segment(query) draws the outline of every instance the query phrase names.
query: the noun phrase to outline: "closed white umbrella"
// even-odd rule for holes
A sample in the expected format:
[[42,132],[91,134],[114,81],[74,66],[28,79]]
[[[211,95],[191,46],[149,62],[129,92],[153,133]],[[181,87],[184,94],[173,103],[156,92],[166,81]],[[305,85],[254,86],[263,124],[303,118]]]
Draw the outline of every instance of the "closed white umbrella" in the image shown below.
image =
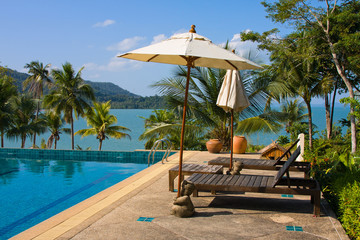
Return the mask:
[[232,69],[236,70],[245,69],[260,69],[260,66],[225,49],[214,44],[207,38],[197,34],[196,33],[194,24],[191,29],[188,33],[178,34],[173,36],[169,39],[146,47],[131,51],[127,53],[117,56],[119,57],[148,62],[155,62],[188,66],[187,79],[185,91],[183,113],[180,147],[179,167],[178,198],[180,195],[181,180],[182,170],[183,147],[186,111],[189,83],[191,67],[203,67],[227,69]]
[[250,103],[247,97],[239,72],[236,70],[227,70],[225,77],[220,90],[216,104],[221,107],[227,112],[231,112],[231,129],[230,162],[230,170],[232,169],[233,155],[233,115],[234,111],[239,112],[248,107]]

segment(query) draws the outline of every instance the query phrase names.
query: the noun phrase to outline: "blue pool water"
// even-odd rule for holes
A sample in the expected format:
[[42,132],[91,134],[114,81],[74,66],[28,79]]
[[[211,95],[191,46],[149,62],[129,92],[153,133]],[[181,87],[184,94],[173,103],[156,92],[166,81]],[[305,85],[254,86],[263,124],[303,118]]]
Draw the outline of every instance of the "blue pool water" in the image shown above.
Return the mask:
[[[141,159],[126,159],[119,157],[108,159],[102,159],[102,162],[92,161],[53,160],[18,158],[13,158],[14,154],[18,155],[23,154],[20,149],[15,153],[7,153],[9,157],[3,157],[7,154],[1,151],[0,166],[0,239],[7,239],[86,199],[91,196],[123,180],[147,167],[147,153],[141,153],[131,152],[137,155],[141,154]],[[155,160],[159,161],[162,157],[157,156]],[[42,153],[41,150],[33,150],[33,152],[38,152]],[[79,156],[77,160],[82,159]]]

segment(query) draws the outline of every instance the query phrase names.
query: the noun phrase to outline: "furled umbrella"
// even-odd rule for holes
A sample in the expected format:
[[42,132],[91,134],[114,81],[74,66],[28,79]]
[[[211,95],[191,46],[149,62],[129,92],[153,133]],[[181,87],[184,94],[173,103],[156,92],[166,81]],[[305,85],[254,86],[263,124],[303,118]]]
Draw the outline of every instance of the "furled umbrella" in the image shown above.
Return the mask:
[[227,70],[225,77],[220,90],[216,104],[221,107],[227,112],[231,112],[231,128],[230,161],[230,170],[232,169],[233,155],[233,125],[234,111],[240,112],[246,108],[251,104],[248,99],[238,70]]
[[189,84],[191,67],[203,67],[227,69],[239,70],[244,69],[258,69],[262,67],[225,49],[212,43],[209,39],[200,35],[196,34],[195,28],[192,24],[191,29],[188,33],[178,34],[173,36],[169,39],[163,41],[149,46],[134,50],[118,56],[125,58],[147,62],[155,62],[187,66],[187,78],[185,91],[183,113],[180,146],[178,192],[177,196],[180,197],[180,193],[182,170],[183,148],[186,112]]

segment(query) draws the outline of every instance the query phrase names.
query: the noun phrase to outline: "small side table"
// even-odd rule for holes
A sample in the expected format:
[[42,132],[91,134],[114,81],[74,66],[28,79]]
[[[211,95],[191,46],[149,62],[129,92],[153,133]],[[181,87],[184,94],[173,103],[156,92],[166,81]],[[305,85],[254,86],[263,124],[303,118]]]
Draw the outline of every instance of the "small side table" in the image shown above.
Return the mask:
[[[189,164],[183,164],[182,167],[182,172],[181,181],[183,181],[185,175],[191,175],[195,173],[212,174],[222,174],[223,172],[223,166],[217,165],[209,165]],[[174,191],[174,179],[178,176],[179,166],[179,165],[174,167],[169,170],[169,191]]]

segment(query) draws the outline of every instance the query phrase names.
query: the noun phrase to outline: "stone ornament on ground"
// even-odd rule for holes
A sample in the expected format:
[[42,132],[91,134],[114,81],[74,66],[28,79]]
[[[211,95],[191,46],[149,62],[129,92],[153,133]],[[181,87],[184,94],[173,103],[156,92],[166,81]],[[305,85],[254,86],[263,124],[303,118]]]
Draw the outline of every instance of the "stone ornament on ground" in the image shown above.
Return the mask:
[[240,175],[240,172],[243,168],[243,162],[239,161],[235,161],[233,165],[233,167],[231,171],[230,170],[230,175]]
[[195,212],[194,206],[191,200],[190,196],[195,189],[195,188],[194,184],[185,180],[183,180],[181,188],[180,197],[174,199],[173,205],[171,210],[171,214],[182,218],[187,217],[191,217]]

